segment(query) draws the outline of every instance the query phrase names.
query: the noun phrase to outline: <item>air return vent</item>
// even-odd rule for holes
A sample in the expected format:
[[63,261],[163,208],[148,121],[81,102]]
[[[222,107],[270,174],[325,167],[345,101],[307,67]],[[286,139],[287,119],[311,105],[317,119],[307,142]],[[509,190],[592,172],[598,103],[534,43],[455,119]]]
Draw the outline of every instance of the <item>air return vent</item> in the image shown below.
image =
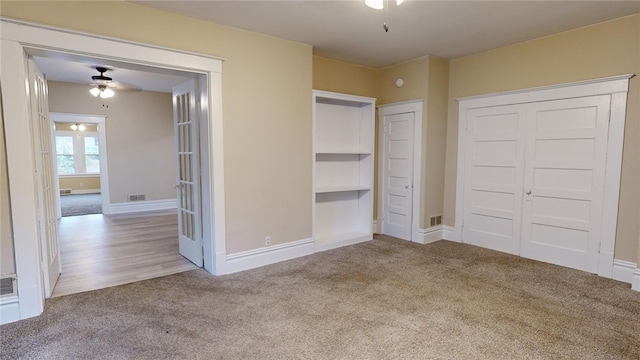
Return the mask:
[[142,201],[146,200],[146,194],[135,194],[131,195],[132,194],[128,195],[128,200],[129,202],[138,201]]
[[430,226],[442,225],[442,216],[440,215],[436,215],[438,216],[432,216],[430,219]]
[[60,189],[60,195],[67,195],[71,194],[72,190],[73,189],[67,188],[69,189]]
[[5,277],[0,279],[0,296],[7,296],[16,295],[15,279],[14,275],[9,277]]

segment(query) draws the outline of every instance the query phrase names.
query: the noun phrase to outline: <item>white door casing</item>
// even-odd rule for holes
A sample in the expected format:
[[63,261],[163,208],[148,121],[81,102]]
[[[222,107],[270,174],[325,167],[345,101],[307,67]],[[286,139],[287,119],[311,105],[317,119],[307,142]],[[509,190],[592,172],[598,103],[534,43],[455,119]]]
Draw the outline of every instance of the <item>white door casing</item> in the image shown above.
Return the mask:
[[[634,75],[622,75],[601,79],[457,99],[460,103],[458,130],[458,147],[455,240],[467,242],[464,236],[468,222],[465,217],[468,194],[465,187],[469,167],[466,163],[470,151],[466,124],[475,109],[511,105],[521,106],[526,112],[527,134],[532,133],[525,143],[526,155],[522,194],[522,210],[523,226],[520,254],[529,257],[595,272],[604,277],[612,277],[619,195],[626,102],[629,79]],[[600,173],[589,178],[583,174],[590,171]],[[600,210],[592,211],[592,206],[598,206]],[[561,256],[551,255],[560,250]],[[546,257],[539,258],[541,250]],[[588,206],[590,215],[584,214]]]
[[61,271],[61,262],[59,248],[57,213],[57,199],[53,165],[55,153],[52,149],[51,141],[53,124],[49,121],[48,100],[48,89],[46,80],[33,59],[29,58],[28,62],[29,74],[29,88],[31,108],[31,122],[33,138],[36,185],[39,236],[41,247],[41,255],[44,284],[44,298],[50,298]]
[[422,177],[422,153],[423,145],[422,141],[423,121],[423,100],[414,100],[410,101],[387,104],[378,106],[378,130],[380,133],[377,146],[379,153],[378,160],[378,174],[377,195],[378,205],[377,218],[378,232],[385,233],[384,224],[384,204],[386,197],[385,178],[386,180],[386,161],[384,156],[386,144],[386,139],[384,133],[385,119],[388,117],[401,114],[411,114],[413,117],[412,142],[412,166],[411,195],[410,199],[411,207],[411,220],[409,240],[420,243],[427,243],[422,230],[420,226],[423,210],[421,206],[421,197],[424,180]]
[[524,179],[524,189],[522,243],[522,256],[595,273],[598,269],[598,256],[600,244],[609,114],[611,95],[595,96],[527,104],[527,137]]
[[224,167],[222,111],[222,59],[214,56],[192,53],[99,36],[10,19],[2,18],[0,22],[0,34],[2,54],[0,69],[7,154],[7,161],[15,252],[18,295],[17,304],[19,318],[23,319],[39,315],[44,309],[44,288],[42,276],[41,247],[38,241],[36,186],[33,177],[35,167],[29,120],[29,95],[26,88],[28,73],[26,54],[37,54],[42,57],[51,52],[65,56],[89,56],[116,63],[125,61],[129,63],[201,74],[206,78],[205,90],[206,101],[201,103],[208,127],[202,146],[209,162],[203,166],[203,178],[208,182],[203,187],[210,209],[206,209],[208,215],[203,223],[204,243],[204,267],[213,274],[224,274],[226,270]]
[[411,241],[413,196],[413,138],[414,118],[415,114],[413,112],[389,115],[384,117],[383,141],[384,145],[382,157],[384,166],[383,174],[383,217],[382,230],[384,234]]
[[199,173],[200,163],[199,159],[198,104],[197,84],[194,79],[173,88],[173,96],[174,127],[176,162],[176,184],[178,217],[179,253],[201,268],[203,266],[203,258],[200,195],[200,177]]
[[465,193],[463,239],[467,243],[513,254],[519,254],[520,240],[522,177],[524,153],[525,110],[517,106],[500,106],[484,108],[472,109],[468,111],[466,128],[467,134],[464,189]]

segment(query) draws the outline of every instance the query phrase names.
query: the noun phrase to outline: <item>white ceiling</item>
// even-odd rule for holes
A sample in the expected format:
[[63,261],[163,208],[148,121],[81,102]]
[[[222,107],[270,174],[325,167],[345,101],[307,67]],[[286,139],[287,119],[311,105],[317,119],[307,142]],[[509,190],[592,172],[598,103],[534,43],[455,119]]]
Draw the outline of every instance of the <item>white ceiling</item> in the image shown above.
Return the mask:
[[[163,0],[157,1],[135,0],[130,2],[218,23],[313,45],[314,54],[374,67],[383,67],[426,55],[434,55],[451,59],[604,21],[640,12],[640,1],[442,1],[406,0],[398,7],[393,0],[389,0],[387,10],[374,10],[364,5],[364,0],[284,1],[225,1],[215,0],[181,1]],[[386,21],[391,29],[385,34],[382,25]]]
[[171,93],[174,86],[186,82],[189,78],[189,74],[181,74],[175,71],[169,71],[142,66],[83,57],[79,56],[68,56],[48,52],[33,57],[40,71],[46,76],[47,80],[59,81],[83,84],[92,84],[91,76],[100,74],[95,70],[95,66],[103,66],[111,69],[103,75],[113,78],[113,82],[120,83],[142,90]]

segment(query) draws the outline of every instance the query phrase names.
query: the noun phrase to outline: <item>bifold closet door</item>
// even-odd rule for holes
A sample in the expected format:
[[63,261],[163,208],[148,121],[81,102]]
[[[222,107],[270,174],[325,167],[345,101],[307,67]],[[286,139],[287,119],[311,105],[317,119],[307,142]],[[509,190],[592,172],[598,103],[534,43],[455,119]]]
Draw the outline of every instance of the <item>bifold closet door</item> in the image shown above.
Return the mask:
[[465,159],[464,208],[463,241],[467,243],[513,254],[518,254],[520,245],[523,178],[524,168],[525,123],[526,107],[520,105],[471,109],[467,111],[467,125]]
[[600,243],[610,101],[609,95],[532,103],[527,105],[526,154],[525,159],[521,256],[591,272],[597,272],[599,247]]

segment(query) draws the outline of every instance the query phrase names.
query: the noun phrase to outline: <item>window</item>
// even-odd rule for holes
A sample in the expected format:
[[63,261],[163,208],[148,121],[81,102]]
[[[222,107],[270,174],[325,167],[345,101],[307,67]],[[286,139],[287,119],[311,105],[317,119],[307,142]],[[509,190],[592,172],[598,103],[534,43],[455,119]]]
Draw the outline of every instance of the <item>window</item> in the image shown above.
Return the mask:
[[99,174],[100,170],[99,155],[99,141],[96,133],[88,132],[81,132],[57,131],[55,138],[56,152],[58,167],[58,175],[65,175]]

